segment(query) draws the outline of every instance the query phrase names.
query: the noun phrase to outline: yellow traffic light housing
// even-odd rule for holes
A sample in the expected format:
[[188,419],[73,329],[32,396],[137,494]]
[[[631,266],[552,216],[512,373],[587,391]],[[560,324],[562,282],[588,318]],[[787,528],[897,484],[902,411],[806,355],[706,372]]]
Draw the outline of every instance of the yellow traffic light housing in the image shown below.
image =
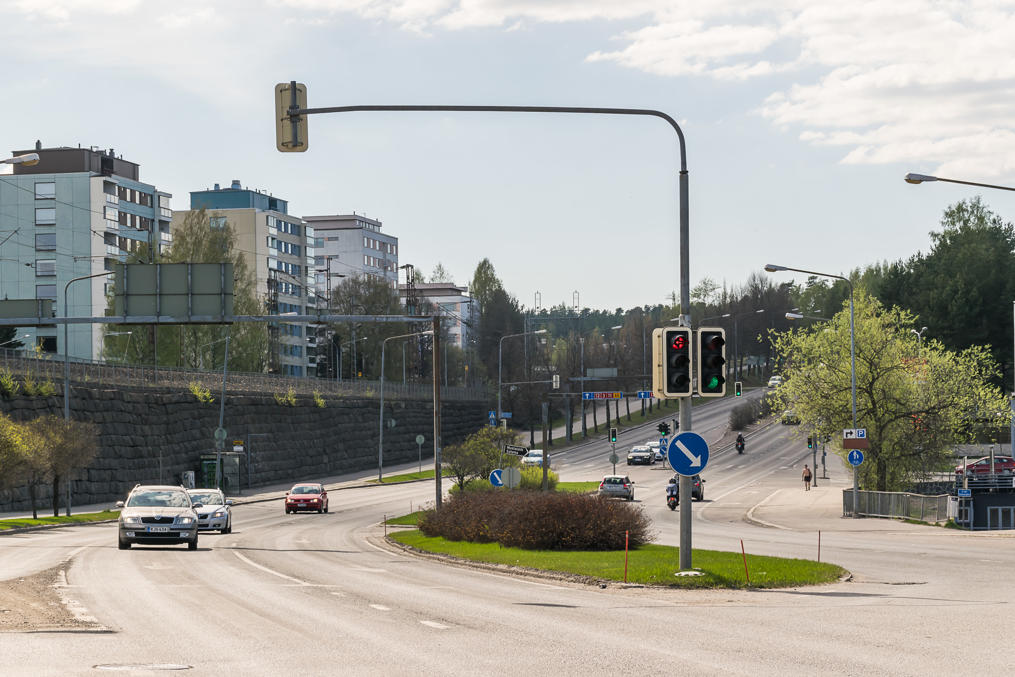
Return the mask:
[[290,112],[307,108],[307,90],[305,84],[293,82],[287,83],[280,83],[275,86],[275,102],[276,134],[277,149],[282,152],[305,152],[308,148],[308,130],[307,115],[294,115]]

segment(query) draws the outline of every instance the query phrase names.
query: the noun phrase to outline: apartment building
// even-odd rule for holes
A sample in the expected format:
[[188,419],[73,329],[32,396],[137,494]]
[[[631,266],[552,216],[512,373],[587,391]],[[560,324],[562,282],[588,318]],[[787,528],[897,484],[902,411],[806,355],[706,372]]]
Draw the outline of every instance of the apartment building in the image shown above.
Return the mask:
[[[209,190],[190,192],[190,210],[206,209],[212,227],[231,225],[236,234],[237,247],[256,279],[256,293],[264,301],[266,313],[280,316],[312,312],[316,306],[312,265],[314,258],[314,230],[301,219],[289,214],[287,201],[257,189],[244,188],[238,180],[234,180],[225,189],[216,184]],[[292,376],[314,376],[316,338],[305,323],[279,321],[268,326],[271,343],[270,370]],[[177,211],[172,219],[174,227],[182,221],[190,211]]]
[[443,316],[443,325],[448,331],[449,343],[465,350],[478,329],[479,305],[468,293],[467,287],[462,287],[449,283],[415,283],[411,285],[403,284],[398,285],[400,297],[403,307],[420,307],[420,301],[428,303],[434,311]]
[[[113,279],[101,276],[79,280],[67,286],[67,304],[64,308],[63,289],[73,279],[112,270],[116,263],[128,261],[128,255],[163,250],[171,244],[171,195],[139,180],[139,165],[117,155],[114,149],[61,147],[45,148],[37,141],[33,149],[11,151],[13,156],[36,153],[40,161],[34,166],[15,164],[11,175],[0,175],[0,291],[6,299],[53,299],[56,316],[84,317],[104,315]],[[49,353],[67,353],[71,359],[90,360],[101,358],[101,325],[77,324],[68,327],[68,346],[63,346],[63,330],[57,331],[57,326],[19,329],[19,335],[30,334],[23,342]]]

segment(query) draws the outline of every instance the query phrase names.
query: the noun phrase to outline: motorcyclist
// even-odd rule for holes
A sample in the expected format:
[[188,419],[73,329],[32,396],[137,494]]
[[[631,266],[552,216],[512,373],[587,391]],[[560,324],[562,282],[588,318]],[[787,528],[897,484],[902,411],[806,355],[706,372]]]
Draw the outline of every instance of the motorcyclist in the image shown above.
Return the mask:
[[674,478],[670,478],[668,486],[666,488],[667,497],[674,496],[678,496],[679,488],[676,477],[672,477]]
[[738,433],[735,445],[738,451],[743,451],[745,447],[745,440],[742,433]]

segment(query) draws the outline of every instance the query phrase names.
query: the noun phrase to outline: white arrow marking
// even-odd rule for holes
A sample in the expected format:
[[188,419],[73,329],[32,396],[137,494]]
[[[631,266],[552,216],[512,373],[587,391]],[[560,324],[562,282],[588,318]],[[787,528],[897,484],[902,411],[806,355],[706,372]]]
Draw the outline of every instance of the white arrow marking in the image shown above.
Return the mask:
[[691,462],[691,466],[692,468],[701,466],[701,457],[694,455],[683,443],[683,441],[676,441],[676,445],[685,455]]

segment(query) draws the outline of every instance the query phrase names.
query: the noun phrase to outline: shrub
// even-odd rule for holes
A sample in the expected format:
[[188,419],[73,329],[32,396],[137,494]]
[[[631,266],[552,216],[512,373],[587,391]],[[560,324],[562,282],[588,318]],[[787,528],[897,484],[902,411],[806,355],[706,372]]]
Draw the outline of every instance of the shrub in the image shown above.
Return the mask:
[[[531,466],[526,466],[521,469],[521,475],[520,488],[528,490],[541,490],[543,475],[541,467]],[[548,469],[547,474],[547,481],[549,490],[555,490],[560,477],[552,469]]]
[[0,369],[0,393],[4,398],[8,399],[16,395],[20,389],[20,385],[14,378],[9,369],[3,368],[5,369]]
[[206,403],[210,403],[214,401],[214,398],[211,394],[210,390],[206,388],[196,381],[191,381],[189,384],[189,389],[199,402]]
[[507,547],[547,550],[613,550],[624,548],[625,532],[629,532],[631,546],[635,547],[650,542],[649,521],[640,508],[591,495],[529,491],[464,492],[453,495],[440,508],[426,511],[419,522],[420,529],[426,536],[440,536],[452,541],[495,542]]
[[313,398],[315,405],[319,408],[325,408],[325,401],[323,397],[319,391],[315,390],[313,392]]
[[45,396],[52,396],[56,394],[57,390],[55,385],[52,380],[48,379],[38,384],[38,391],[40,395]]
[[274,398],[277,404],[281,406],[289,406],[296,407],[296,398],[294,389],[290,386],[285,394],[273,393]]
[[24,375],[22,388],[25,395],[30,396],[30,397],[39,394],[38,383],[30,371]]

